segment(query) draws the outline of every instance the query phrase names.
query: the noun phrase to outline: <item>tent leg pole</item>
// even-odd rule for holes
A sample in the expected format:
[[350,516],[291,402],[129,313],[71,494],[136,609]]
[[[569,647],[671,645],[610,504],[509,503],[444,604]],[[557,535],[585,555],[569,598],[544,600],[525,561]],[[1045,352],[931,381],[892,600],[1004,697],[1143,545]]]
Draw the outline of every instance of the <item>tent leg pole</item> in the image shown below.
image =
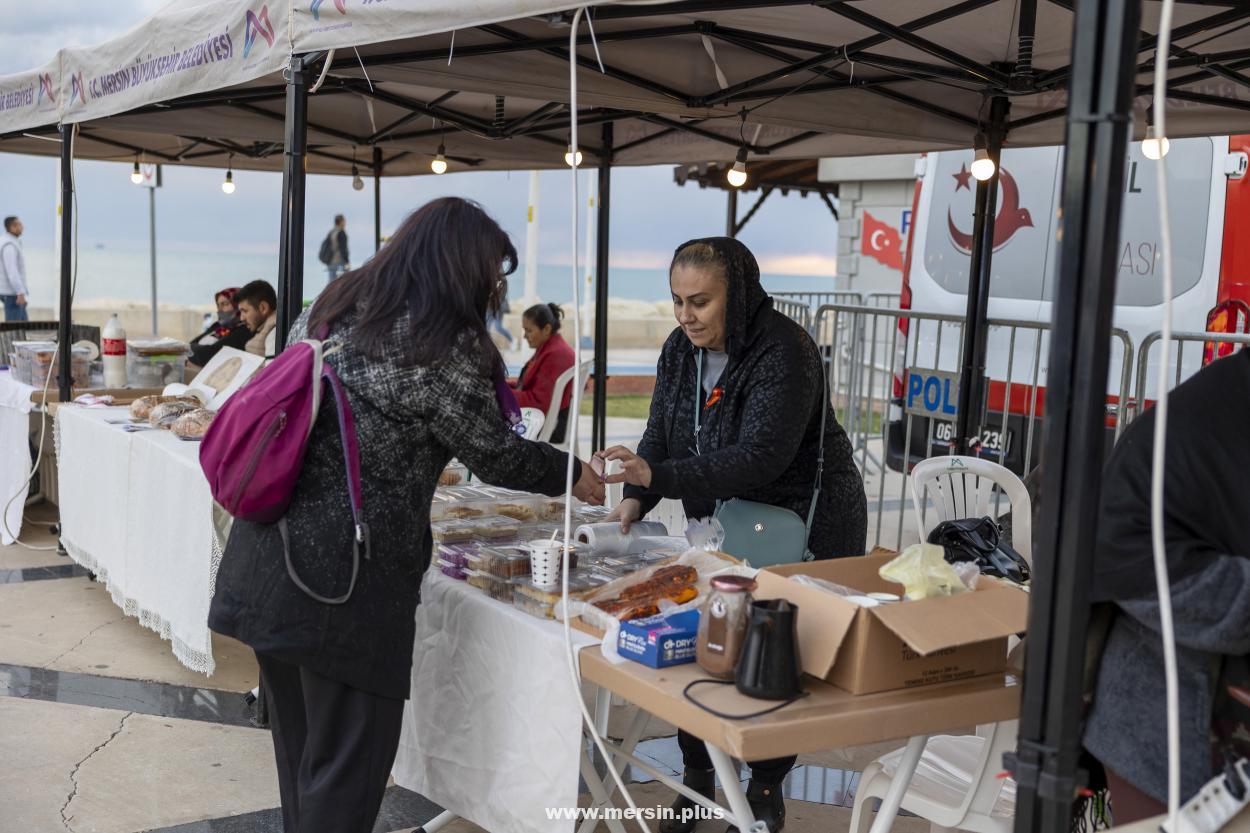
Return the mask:
[[72,398],[72,362],[69,355],[72,331],[72,317],[73,265],[76,254],[74,243],[74,220],[73,139],[75,125],[60,126],[61,148],[60,160],[61,176],[61,203],[62,207],[61,226],[60,289],[60,306],[58,322],[58,341],[61,352],[58,379],[60,402],[69,402]]
[[280,353],[285,347],[289,330],[302,311],[304,258],[306,165],[308,113],[309,66],[317,59],[312,55],[293,55],[287,72],[282,218],[281,223],[281,250],[278,295],[277,349]]
[[727,191],[727,213],[726,230],[725,234],[727,237],[736,238],[739,229],[737,221],[738,209],[738,190],[730,187]]
[[609,257],[612,149],[614,136],[614,125],[609,122],[602,126],[602,160],[598,173],[598,206],[595,281],[594,373],[592,450],[601,450],[606,447],[606,416],[607,394]]
[[954,436],[954,454],[967,454],[972,440],[980,436],[982,402],[984,398],[984,381],[988,336],[986,330],[992,269],[992,261],[1000,172],[999,164],[1009,105],[1006,97],[998,96],[992,100],[986,134],[988,154],[996,166],[995,175],[986,181],[979,181],[976,187],[973,244],[971,255],[956,421]]
[[374,146],[373,151],[374,201],[375,253],[379,250],[382,244],[381,211],[381,180],[383,168],[381,148]]
[[1089,623],[1090,584],[1105,447],[1105,413],[1111,329],[1118,261],[1117,236],[1106,231],[1120,228],[1132,107],[1141,5],[1137,0],[1077,0],[1075,14],[1063,178],[1063,229],[1051,332],[1044,431],[1042,501],[1032,585],[1026,664],[1017,751],[1006,760],[1018,784],[1015,830],[1019,833],[1067,833],[1073,802],[1085,775],[1078,770],[1086,631]]

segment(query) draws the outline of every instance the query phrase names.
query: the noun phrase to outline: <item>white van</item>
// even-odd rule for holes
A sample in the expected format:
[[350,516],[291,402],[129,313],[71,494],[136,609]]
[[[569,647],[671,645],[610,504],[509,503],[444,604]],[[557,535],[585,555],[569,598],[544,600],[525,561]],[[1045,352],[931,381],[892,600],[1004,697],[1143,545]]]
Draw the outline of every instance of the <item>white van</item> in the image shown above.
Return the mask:
[[[1250,322],[1250,178],[1244,178],[1244,154],[1250,151],[1250,135],[1172,140],[1167,158],[1175,287],[1174,326],[1177,331],[1244,332]],[[1062,148],[1004,149],[995,227],[989,310],[990,319],[1050,324],[1056,282],[1062,182]],[[920,163],[901,292],[903,309],[963,316],[966,310],[975,182],[969,173],[972,151],[929,153]],[[1121,222],[1114,326],[1124,333],[1109,344],[1108,425],[1113,428],[1122,390],[1136,391],[1136,353],[1145,338],[1161,328],[1162,279],[1155,163],[1143,156],[1140,143],[1133,143],[1127,159],[1125,201]],[[1023,473],[1037,464],[1050,339],[1034,330],[999,327],[990,331],[986,365],[988,421],[978,452]],[[943,327],[939,351],[939,327],[931,321],[917,323],[918,349],[895,364],[958,373],[961,363],[958,325]],[[948,451],[952,432],[950,423],[912,419],[911,463]],[[891,468],[901,470],[905,445],[902,379],[896,376],[886,455]],[[1204,363],[1203,350],[1190,349],[1181,354],[1181,379],[1192,374]],[[1122,389],[1126,345],[1130,356],[1130,385]],[[1158,359],[1158,348],[1150,354],[1152,366]]]

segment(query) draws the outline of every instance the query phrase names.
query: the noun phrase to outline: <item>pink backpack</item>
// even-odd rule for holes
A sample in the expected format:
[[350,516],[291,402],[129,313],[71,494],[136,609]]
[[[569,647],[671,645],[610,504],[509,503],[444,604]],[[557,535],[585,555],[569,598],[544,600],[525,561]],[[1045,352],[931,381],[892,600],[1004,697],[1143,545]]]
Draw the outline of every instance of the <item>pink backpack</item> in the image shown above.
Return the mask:
[[[325,604],[342,604],[351,597],[359,570],[360,548],[364,544],[366,560],[370,557],[369,530],[363,520],[359,452],[352,411],[344,388],[330,365],[325,363],[322,340],[309,339],[291,345],[225,402],[203,438],[199,458],[215,501],[234,518],[259,523],[277,523],[283,540],[287,571],[294,583],[311,597]],[[346,594],[331,599],[315,593],[298,577],[292,563],[285,514],[293,498],[308,443],[324,394],[322,382],[327,382],[334,397],[344,453],[351,508],[355,524],[352,577]],[[325,327],[317,335],[326,336]]]

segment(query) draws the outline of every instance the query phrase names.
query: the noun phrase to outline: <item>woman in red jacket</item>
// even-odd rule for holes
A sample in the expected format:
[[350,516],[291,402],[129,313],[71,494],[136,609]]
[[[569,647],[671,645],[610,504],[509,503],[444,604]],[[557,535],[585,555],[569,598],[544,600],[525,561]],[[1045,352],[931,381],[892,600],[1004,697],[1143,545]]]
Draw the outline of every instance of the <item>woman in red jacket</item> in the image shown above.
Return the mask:
[[[574,366],[576,359],[573,349],[559,333],[564,312],[554,303],[531,306],[523,315],[522,323],[525,341],[537,352],[524,367],[514,387],[518,404],[522,407],[536,408],[546,414],[552,402],[555,383],[560,375]],[[557,444],[563,442],[566,433],[569,407],[572,395],[572,384],[565,388],[555,430],[550,439],[551,443]]]

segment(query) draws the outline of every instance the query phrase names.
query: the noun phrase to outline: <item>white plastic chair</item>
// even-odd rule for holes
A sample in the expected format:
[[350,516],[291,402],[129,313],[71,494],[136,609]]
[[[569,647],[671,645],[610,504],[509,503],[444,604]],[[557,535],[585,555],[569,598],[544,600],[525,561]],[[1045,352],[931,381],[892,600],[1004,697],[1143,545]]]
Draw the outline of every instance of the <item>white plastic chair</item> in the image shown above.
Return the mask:
[[[544,422],[535,439],[544,442],[548,442],[555,431],[558,422],[560,407],[566,391],[572,381],[577,368],[571,367],[558,377],[554,385],[550,404],[546,414]],[[593,366],[593,358],[581,363],[579,378],[579,383],[583,392]],[[564,442],[556,446],[567,452],[572,432],[572,421],[578,418],[577,414],[569,413],[569,424]]]
[[[1011,545],[1031,564],[1031,500],[1023,481],[1007,468],[987,460],[964,456],[931,457],[916,465],[910,474],[913,506],[922,540],[941,521],[989,516],[996,517],[1007,508],[998,496],[1005,496],[1012,513]],[[925,509],[927,496],[932,498],[934,510],[927,523]]]
[[[978,833],[1011,833],[1015,804],[1015,782],[998,778],[1003,754],[1016,746],[1017,720],[978,726],[975,735],[930,737],[900,807],[930,822],[934,833],[952,828]],[[950,456],[927,459],[914,467],[911,476],[913,506],[922,540],[940,521],[998,515],[1002,502],[995,495],[1005,495],[1012,512],[1011,545],[1031,564],[1031,501],[1024,483],[1006,467],[979,458]],[[883,798],[891,784],[904,750],[899,749],[872,762],[863,772],[855,798],[850,833],[865,833],[872,818],[863,808],[871,798]],[[933,511],[926,512],[927,495],[933,497]]]

